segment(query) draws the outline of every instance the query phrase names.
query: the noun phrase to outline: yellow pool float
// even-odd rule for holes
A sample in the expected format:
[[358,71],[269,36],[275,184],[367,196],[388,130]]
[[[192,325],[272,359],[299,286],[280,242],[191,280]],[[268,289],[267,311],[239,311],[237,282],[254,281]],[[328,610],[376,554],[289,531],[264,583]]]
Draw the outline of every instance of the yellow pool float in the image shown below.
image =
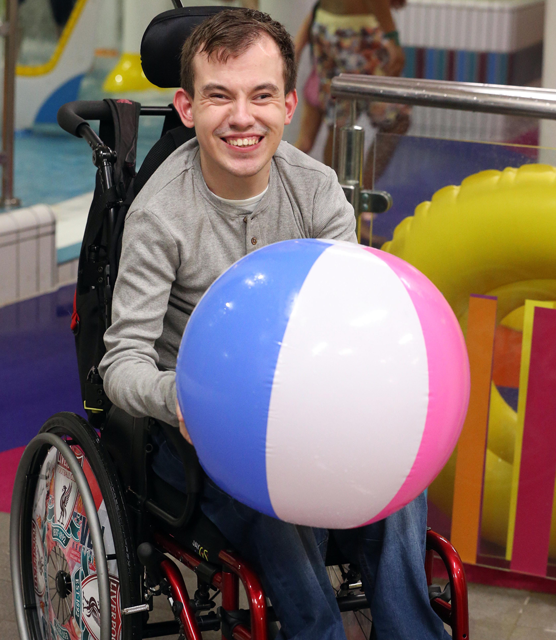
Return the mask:
[[[434,194],[431,201],[419,204],[414,215],[403,220],[396,228],[392,241],[385,244],[383,249],[411,263],[431,279],[447,299],[465,332],[466,328],[469,298],[471,294],[494,296],[498,298],[497,323],[519,329],[520,310],[526,300],[556,301],[556,167],[534,164],[500,171],[484,171],[466,178],[460,186],[447,186]],[[517,416],[493,384],[491,395],[481,533],[484,538],[505,547],[507,535]],[[429,489],[430,498],[446,515],[451,515],[455,468],[455,454]],[[556,524],[552,525],[550,555],[556,558]]]

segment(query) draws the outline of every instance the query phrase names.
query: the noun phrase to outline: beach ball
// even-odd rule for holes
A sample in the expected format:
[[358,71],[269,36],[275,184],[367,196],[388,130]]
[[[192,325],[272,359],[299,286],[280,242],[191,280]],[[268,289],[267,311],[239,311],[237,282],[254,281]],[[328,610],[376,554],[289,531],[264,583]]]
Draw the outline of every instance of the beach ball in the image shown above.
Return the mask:
[[201,464],[210,478],[222,489],[241,502],[268,515],[296,524],[330,528],[351,528],[382,519],[419,495],[439,473],[455,446],[463,424],[469,396],[469,368],[464,338],[451,308],[433,284],[411,265],[385,252],[346,242],[303,239],[276,243],[260,249],[239,260],[211,285],[190,316],[179,351],[176,376],[178,401]]

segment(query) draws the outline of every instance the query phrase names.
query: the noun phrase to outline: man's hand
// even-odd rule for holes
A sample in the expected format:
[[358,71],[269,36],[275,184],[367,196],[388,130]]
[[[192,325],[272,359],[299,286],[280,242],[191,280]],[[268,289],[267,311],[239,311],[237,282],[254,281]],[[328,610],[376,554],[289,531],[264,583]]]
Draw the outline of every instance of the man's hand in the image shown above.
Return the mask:
[[179,423],[179,429],[180,433],[189,444],[193,445],[189,434],[185,425],[185,423],[178,403],[176,401],[176,411]]
[[384,45],[388,52],[389,56],[389,61],[385,69],[386,75],[391,76],[399,76],[403,70],[405,62],[405,55],[402,47],[394,42],[392,39],[385,39]]

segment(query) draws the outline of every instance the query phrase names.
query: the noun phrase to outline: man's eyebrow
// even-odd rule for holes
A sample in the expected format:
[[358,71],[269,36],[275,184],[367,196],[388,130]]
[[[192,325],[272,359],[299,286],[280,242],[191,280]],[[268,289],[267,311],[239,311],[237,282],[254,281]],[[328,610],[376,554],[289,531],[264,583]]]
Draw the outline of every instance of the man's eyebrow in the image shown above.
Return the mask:
[[206,92],[217,90],[222,91],[228,91],[227,87],[224,87],[226,86],[215,83],[208,83],[201,88],[201,91]]
[[265,90],[272,93],[279,93],[280,91],[279,87],[274,84],[270,83],[263,83],[263,84],[256,86],[253,91],[256,92],[260,91]]
[[[230,90],[226,86],[216,83],[208,83],[201,88],[201,92],[205,93],[213,91],[222,91],[226,92]],[[252,91],[256,92],[265,90],[271,93],[279,93],[280,91],[279,87],[272,83],[264,83],[256,86]]]

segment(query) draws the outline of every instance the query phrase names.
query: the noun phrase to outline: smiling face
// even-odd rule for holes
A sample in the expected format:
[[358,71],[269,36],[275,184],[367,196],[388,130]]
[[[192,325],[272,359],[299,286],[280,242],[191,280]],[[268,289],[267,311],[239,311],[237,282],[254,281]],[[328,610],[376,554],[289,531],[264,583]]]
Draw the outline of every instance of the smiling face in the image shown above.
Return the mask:
[[294,90],[285,96],[283,60],[277,45],[270,36],[263,34],[246,52],[236,57],[230,56],[226,62],[219,62],[214,55],[209,59],[206,54],[197,54],[194,59],[194,98],[182,89],[177,91],[174,103],[183,123],[189,127],[195,126],[201,153],[201,166],[207,186],[218,196],[233,199],[242,199],[254,196],[262,192],[268,184],[271,160],[281,140],[284,128],[291,120],[297,104],[297,95]]

